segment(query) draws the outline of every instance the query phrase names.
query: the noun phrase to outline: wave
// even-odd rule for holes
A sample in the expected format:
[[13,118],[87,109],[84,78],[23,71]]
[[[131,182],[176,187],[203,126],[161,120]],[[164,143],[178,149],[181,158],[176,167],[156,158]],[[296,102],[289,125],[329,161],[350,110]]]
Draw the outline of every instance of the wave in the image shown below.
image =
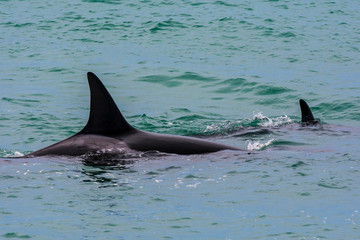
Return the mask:
[[11,158],[9,157],[22,157],[26,154],[24,154],[18,151],[14,150],[0,149],[0,156],[3,157],[7,158],[7,157]]
[[293,122],[291,118],[286,115],[272,118],[264,115],[260,112],[256,112],[258,113],[254,113],[253,120],[256,125],[263,127],[276,127],[288,124]]
[[180,22],[172,20],[173,19],[167,19],[169,20],[162,21],[157,23],[156,26],[152,27],[150,30],[151,33],[156,33],[160,31],[169,30],[176,31],[177,29],[186,28],[188,27],[184,24]]
[[261,141],[248,141],[247,149],[251,151],[256,150],[262,150],[266,148],[267,147],[272,144],[275,139],[271,139],[269,140],[264,143],[259,142]]

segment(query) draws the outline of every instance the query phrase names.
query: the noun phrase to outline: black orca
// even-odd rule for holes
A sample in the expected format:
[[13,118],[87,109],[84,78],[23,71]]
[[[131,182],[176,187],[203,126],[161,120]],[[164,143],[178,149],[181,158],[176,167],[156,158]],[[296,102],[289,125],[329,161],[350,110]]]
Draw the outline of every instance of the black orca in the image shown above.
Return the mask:
[[302,99],[299,100],[301,111],[302,117],[301,122],[305,125],[314,125],[319,123],[319,121],[314,119],[314,117],[310,108],[306,102]]
[[100,80],[94,73],[88,72],[87,76],[90,88],[90,115],[86,126],[78,133],[64,140],[47,147],[26,155],[25,157],[31,157],[49,155],[80,156],[85,154],[106,151],[112,152],[137,151],[155,151],[174,154],[181,154],[185,155],[192,154],[201,154],[214,152],[224,150],[237,150],[246,151],[242,149],[193,137],[179,136],[147,132],[136,129],[127,122],[119,110],[110,94]]

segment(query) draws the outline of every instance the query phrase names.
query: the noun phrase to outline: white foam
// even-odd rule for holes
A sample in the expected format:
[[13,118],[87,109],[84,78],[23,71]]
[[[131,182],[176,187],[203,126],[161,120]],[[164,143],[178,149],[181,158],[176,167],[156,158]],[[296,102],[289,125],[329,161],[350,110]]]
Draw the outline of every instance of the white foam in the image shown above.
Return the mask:
[[3,152],[4,154],[5,152],[4,157],[23,157],[24,155],[24,154],[18,151],[10,152],[8,152],[4,150]]
[[260,141],[259,141],[251,142],[253,141],[248,141],[248,144],[247,149],[251,151],[256,150],[261,150],[266,147],[270,145],[275,139],[272,139],[268,140],[268,141],[264,143],[260,143]]
[[265,127],[275,127],[289,123],[292,123],[292,120],[286,115],[278,117],[272,118],[270,118],[262,114],[262,112],[257,112],[259,113],[254,113],[253,120],[257,120],[261,121],[259,124],[260,126]]
[[214,132],[215,131],[219,131],[220,129],[221,128],[217,125],[214,124],[206,126],[206,130],[205,128],[204,133]]

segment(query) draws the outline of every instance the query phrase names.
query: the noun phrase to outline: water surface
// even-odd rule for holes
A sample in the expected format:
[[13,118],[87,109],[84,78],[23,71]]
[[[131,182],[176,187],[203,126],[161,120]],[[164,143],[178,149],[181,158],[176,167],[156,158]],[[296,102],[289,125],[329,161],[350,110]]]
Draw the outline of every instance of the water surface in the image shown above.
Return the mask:
[[[114,0],[62,1],[12,1],[0,1],[0,186],[0,234],[1,238],[66,239],[353,239],[358,238],[360,220],[359,201],[360,74],[359,70],[360,18],[358,2],[354,0],[305,2],[266,0],[244,1],[118,1]],[[90,164],[81,159],[55,158],[12,159],[61,140],[81,130],[87,121],[89,106],[89,92],[86,79],[87,71],[95,72],[107,87],[126,118],[134,126],[143,130],[171,134],[199,136],[254,151],[250,155],[231,151],[189,156],[141,154],[125,161],[119,159],[108,166]],[[307,101],[322,125],[301,127],[298,101],[301,97]]]

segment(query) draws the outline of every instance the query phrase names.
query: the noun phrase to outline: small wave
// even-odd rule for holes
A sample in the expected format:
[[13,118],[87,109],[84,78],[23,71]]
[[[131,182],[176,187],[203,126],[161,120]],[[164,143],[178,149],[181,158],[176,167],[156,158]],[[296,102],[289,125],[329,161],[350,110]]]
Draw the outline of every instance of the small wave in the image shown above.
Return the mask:
[[260,112],[257,113],[254,113],[253,120],[256,121],[260,121],[257,123],[259,126],[266,127],[275,127],[280,126],[294,122],[286,115],[273,118],[268,117],[264,115]]
[[[258,113],[254,113],[253,117],[249,119],[233,121],[223,121],[206,125],[206,127],[201,134],[211,135],[216,134],[227,134],[237,132],[241,132],[235,137],[244,136],[268,134],[273,133],[269,130],[264,128],[278,127],[292,123],[294,122],[289,116],[285,115],[277,117],[267,117],[260,112],[256,112]],[[261,129],[258,128],[261,127]]]
[[122,3],[122,1],[114,0],[83,0],[83,2],[98,3],[110,4],[117,5]]
[[221,121],[221,122],[209,124],[207,124],[205,129],[203,130],[202,134],[208,135],[223,134],[227,134],[238,131],[242,129],[243,129],[241,121]]
[[248,141],[248,144],[247,149],[251,151],[256,150],[262,150],[271,144],[275,139],[272,139],[268,140],[268,141],[264,143],[260,143],[260,141],[256,141],[252,142],[253,141]]
[[278,37],[287,38],[295,38],[296,36],[297,35],[291,32],[282,32],[284,33],[280,33],[278,36]]
[[25,156],[24,154],[18,151],[13,151],[2,149],[0,149],[0,156],[7,158],[8,157],[21,157]]
[[160,31],[169,30],[174,30],[182,28],[186,28],[188,27],[184,24],[180,22],[175,21],[171,19],[168,19],[168,20],[160,22],[157,23],[155,27],[151,28],[150,31],[152,33],[156,33]]

